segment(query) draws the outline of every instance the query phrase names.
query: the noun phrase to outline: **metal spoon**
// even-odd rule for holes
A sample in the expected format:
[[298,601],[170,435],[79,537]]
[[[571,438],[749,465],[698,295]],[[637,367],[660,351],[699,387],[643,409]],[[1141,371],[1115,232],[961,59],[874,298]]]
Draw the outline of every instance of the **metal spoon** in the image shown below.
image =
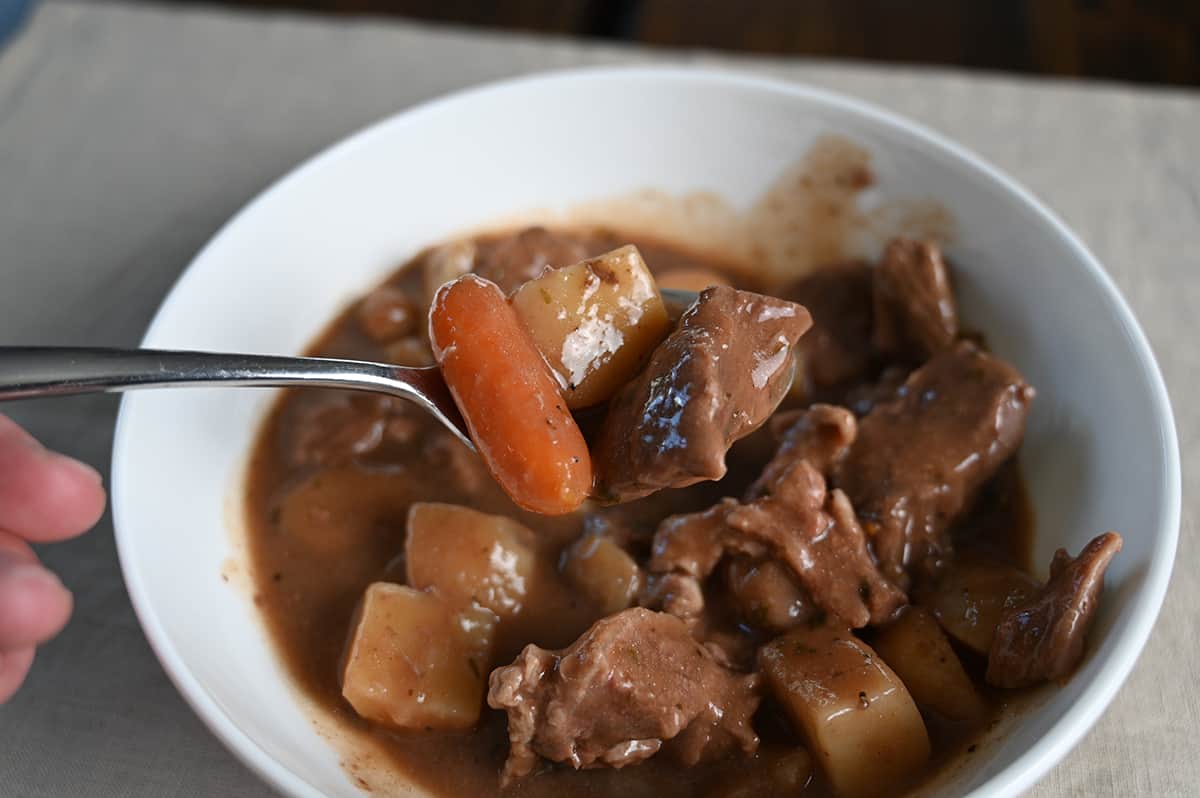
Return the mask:
[[372,391],[402,397],[424,408],[465,443],[474,448],[464,422],[437,367],[412,368],[373,362],[334,359],[159,350],[52,347],[0,347],[0,401],[4,400],[98,392],[121,392],[140,388],[206,386],[304,386]]
[[[297,387],[304,386],[372,391],[408,399],[426,410],[467,445],[474,448],[466,425],[437,367],[405,367],[375,362],[318,358],[139,349],[48,347],[0,347],[0,401],[97,392],[121,392],[140,388],[206,386]],[[661,292],[670,315],[675,318],[696,300],[695,293],[666,289]]]

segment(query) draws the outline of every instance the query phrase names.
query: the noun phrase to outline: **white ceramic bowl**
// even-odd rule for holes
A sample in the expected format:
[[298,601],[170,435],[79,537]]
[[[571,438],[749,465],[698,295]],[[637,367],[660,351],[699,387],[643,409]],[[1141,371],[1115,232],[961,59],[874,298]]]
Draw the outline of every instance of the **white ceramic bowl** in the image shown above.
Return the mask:
[[[711,190],[739,207],[748,204],[821,133],[844,133],[870,150],[881,196],[933,196],[954,211],[958,242],[951,246],[965,314],[1039,389],[1022,459],[1037,513],[1036,562],[1045,563],[1056,546],[1076,551],[1092,536],[1111,527],[1125,534],[1125,548],[1113,564],[1086,661],[1075,676],[934,790],[941,795],[1010,796],[1028,787],[1069,751],[1105,709],[1133,666],[1155,621],[1169,578],[1179,526],[1180,480],[1176,435],[1164,385],[1144,336],[1110,279],[1075,236],[1028,192],[972,154],[921,127],[852,99],[785,83],[684,69],[608,69],[547,75],[474,89],[394,116],[333,147],[274,185],[234,218],[197,257],[164,303],[144,341],[146,346],[277,353],[297,352],[348,302],[426,244],[530,209],[554,208],[651,187],[674,193]],[[310,724],[309,707],[291,687],[237,578],[226,584],[220,573],[242,573],[236,525],[244,456],[271,397],[262,391],[198,390],[130,394],[122,405],[115,445],[112,501],[121,563],[134,606],[153,648],[182,694],[218,737],[262,777],[290,796],[361,795],[339,765],[339,754]]]

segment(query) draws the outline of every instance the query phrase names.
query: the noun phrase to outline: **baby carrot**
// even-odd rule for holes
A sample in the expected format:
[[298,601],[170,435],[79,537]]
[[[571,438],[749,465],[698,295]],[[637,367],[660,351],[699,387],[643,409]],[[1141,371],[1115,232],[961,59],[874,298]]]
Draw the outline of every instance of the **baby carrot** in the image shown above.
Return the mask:
[[554,376],[498,286],[470,273],[439,288],[430,312],[430,339],[437,362],[482,457],[493,476],[518,506],[542,514],[564,514],[577,508],[591,491],[592,476],[590,456],[580,429],[569,412]]

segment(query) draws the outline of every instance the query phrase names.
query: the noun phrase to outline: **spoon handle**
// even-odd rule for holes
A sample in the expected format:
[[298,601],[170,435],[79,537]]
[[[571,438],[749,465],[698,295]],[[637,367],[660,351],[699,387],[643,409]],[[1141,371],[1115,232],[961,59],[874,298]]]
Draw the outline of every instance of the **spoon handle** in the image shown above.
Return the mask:
[[313,358],[181,351],[60,347],[0,347],[0,400],[6,400],[97,392],[117,392],[140,388],[217,385],[234,386],[290,386],[299,385],[383,391],[390,393],[406,393],[405,388],[415,397],[420,391],[404,383],[418,372],[433,371],[437,369],[409,369],[367,362]]

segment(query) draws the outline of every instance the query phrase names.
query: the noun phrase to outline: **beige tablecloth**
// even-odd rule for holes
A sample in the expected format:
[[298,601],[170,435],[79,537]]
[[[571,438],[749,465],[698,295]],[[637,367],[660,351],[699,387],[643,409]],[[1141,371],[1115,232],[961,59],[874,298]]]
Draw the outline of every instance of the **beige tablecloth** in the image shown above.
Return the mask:
[[[0,56],[0,343],[134,345],[175,276],[222,222],[274,178],[308,155],[372,120],[452,89],[495,78],[551,68],[663,58],[663,54],[523,36],[498,36],[371,20],[352,22],[216,11],[54,3],[44,6]],[[1174,400],[1185,463],[1183,539],[1164,613],[1133,676],[1090,736],[1031,793],[1038,796],[1200,796],[1200,688],[1196,674],[1200,612],[1200,547],[1198,543],[1200,420],[1192,396],[1200,384],[1200,157],[1200,93],[796,60],[740,60],[674,52],[675,60],[733,65],[847,92],[921,120],[982,154],[1032,188],[1082,234],[1128,297],[1154,345]],[[0,796],[250,796],[271,794],[209,735],[172,688],[145,641],[125,595],[107,519],[87,538],[43,550],[76,595],[77,613],[65,633],[42,651],[26,688],[0,711]],[[50,444],[107,469],[116,401],[107,396],[2,407]]]

